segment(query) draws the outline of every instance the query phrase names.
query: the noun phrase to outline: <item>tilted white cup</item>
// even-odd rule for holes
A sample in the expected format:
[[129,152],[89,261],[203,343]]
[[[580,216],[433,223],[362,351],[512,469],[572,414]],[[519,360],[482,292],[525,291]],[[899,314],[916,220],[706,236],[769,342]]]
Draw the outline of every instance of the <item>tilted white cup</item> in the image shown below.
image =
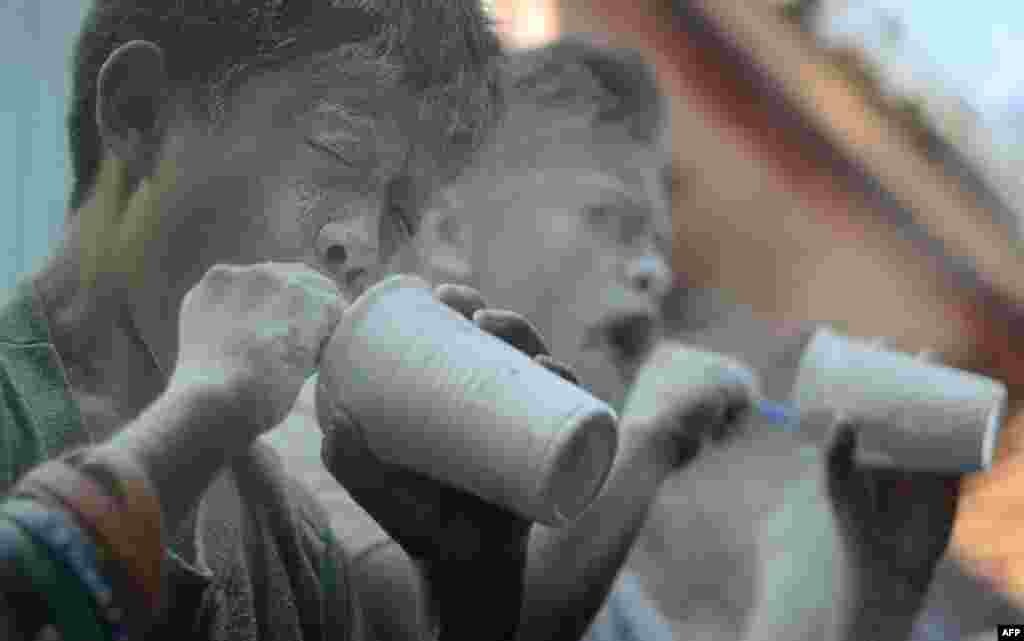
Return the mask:
[[971,472],[988,469],[992,464],[997,438],[1005,416],[1008,399],[1006,387],[1000,382],[972,373],[931,363],[907,354],[884,350],[875,343],[842,336],[826,328],[820,328],[805,349],[793,391],[793,401],[802,416],[823,411],[832,411],[862,425],[858,438],[857,461],[868,465],[916,470]]
[[[618,447],[618,418],[611,408],[582,389],[562,379],[504,341],[479,329],[475,324],[436,299],[430,286],[419,277],[403,275],[386,279],[363,294],[346,311],[324,353],[320,373],[318,408],[340,407],[354,419],[369,450],[382,461],[402,465],[548,525],[561,526],[573,521],[594,501],[609,475]],[[320,415],[321,426],[332,419]]]

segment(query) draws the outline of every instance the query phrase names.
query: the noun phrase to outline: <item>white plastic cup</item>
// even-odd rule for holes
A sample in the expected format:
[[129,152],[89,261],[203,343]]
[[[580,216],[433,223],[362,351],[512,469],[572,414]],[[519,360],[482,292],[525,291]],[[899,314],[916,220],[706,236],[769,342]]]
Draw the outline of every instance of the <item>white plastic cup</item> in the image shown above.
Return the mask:
[[931,363],[907,354],[883,350],[875,343],[842,336],[826,328],[820,328],[805,349],[793,390],[793,400],[801,416],[828,411],[847,417],[863,426],[858,435],[857,462],[878,467],[967,473],[990,469],[998,436],[1005,416],[1008,399],[1006,387],[1000,382],[975,374]]
[[618,446],[617,416],[609,406],[540,365],[505,342],[479,329],[476,325],[436,299],[430,286],[419,277],[403,275],[386,279],[363,294],[346,311],[324,353],[317,394],[328,395],[318,406],[340,405],[354,419],[369,450],[382,461],[402,465],[513,510],[534,521],[560,527],[573,521],[592,503],[608,478]]

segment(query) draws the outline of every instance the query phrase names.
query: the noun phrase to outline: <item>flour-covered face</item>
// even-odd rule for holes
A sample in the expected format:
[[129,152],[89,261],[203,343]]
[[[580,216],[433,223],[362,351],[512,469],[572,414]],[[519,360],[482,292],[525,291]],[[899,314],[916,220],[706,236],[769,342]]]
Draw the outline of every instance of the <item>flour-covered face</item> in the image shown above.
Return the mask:
[[[669,216],[662,179],[663,157],[619,130],[595,131],[591,126],[566,126],[551,134],[533,128],[532,120],[512,110],[494,142],[483,151],[476,167],[449,189],[442,206],[451,209],[464,228],[471,280],[494,304],[516,310],[531,319],[549,340],[554,355],[575,367],[584,385],[604,400],[621,406],[632,369],[656,330],[658,314],[657,301],[669,285],[670,273],[663,251],[669,234]],[[511,156],[528,153],[526,161]]]
[[387,265],[415,231],[423,202],[442,179],[436,168],[449,165],[439,158],[443,145],[428,132],[440,130],[426,125],[412,97],[390,79],[366,64],[364,70],[334,53],[248,79],[232,98],[222,124],[213,129],[200,122],[187,122],[173,131],[165,153],[175,176],[157,204],[164,229],[146,250],[147,277],[152,285],[168,291],[166,314],[209,267],[217,263],[248,264],[269,261],[302,261],[330,276],[352,298],[385,274]]

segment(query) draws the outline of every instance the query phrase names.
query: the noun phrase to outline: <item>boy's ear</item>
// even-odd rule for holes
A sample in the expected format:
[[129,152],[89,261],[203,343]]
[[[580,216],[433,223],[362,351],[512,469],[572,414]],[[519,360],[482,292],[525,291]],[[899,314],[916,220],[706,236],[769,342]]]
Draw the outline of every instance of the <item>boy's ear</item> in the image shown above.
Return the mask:
[[152,173],[154,160],[162,143],[168,114],[167,101],[170,91],[163,50],[157,45],[146,41],[132,41],[118,47],[105,61],[98,75],[95,118],[104,144],[115,156],[128,165],[132,174],[140,177]]

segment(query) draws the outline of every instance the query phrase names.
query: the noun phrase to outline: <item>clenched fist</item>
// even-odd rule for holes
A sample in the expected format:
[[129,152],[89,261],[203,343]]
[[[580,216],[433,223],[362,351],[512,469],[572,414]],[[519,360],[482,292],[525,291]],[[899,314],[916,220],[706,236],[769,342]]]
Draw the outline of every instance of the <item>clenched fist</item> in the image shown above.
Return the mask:
[[265,263],[251,266],[214,265],[184,299],[180,313],[179,350],[171,385],[213,385],[229,391],[255,431],[253,438],[282,421],[294,403],[304,382],[317,365],[323,347],[337,325],[345,305],[339,290],[330,279],[304,265],[295,263]]

